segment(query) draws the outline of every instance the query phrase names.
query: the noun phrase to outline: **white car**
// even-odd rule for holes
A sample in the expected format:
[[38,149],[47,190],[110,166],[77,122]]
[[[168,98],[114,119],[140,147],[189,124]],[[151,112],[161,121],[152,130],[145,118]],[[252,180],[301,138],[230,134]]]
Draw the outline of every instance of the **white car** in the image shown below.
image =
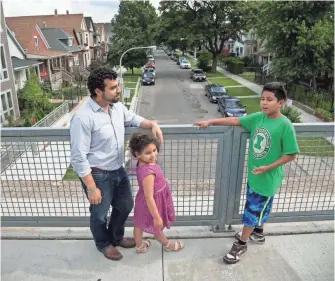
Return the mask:
[[183,60],[182,62],[181,60],[180,67],[180,68],[185,69],[190,69],[191,67],[191,65],[189,61],[185,60]]
[[148,55],[147,57],[150,61],[150,59],[154,60],[154,57],[152,55]]

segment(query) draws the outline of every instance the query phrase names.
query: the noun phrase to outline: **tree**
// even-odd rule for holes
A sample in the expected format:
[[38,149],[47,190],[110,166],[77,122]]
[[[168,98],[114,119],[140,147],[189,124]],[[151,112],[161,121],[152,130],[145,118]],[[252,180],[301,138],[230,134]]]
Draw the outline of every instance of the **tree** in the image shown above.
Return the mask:
[[[153,45],[154,41],[154,36],[156,25],[157,15],[154,7],[147,1],[121,1],[118,12],[112,20],[113,30],[114,34],[113,38],[113,42],[108,55],[108,61],[112,66],[119,65],[119,61],[122,54],[124,52],[130,48],[134,47],[147,46]],[[147,50],[133,50],[124,55],[122,63],[125,67],[133,69],[135,67],[143,66],[147,59]]]
[[316,77],[326,75],[333,75],[334,49],[333,51],[334,39],[333,2],[321,1],[279,1],[273,2],[260,3],[259,12],[250,23],[256,35],[263,40],[266,49],[274,54],[274,65],[273,69],[276,76],[291,80],[298,80],[302,78],[312,78],[312,87],[316,90]]
[[25,124],[28,126],[32,125],[44,117],[46,113],[47,113],[52,109],[52,105],[49,98],[47,94],[43,92],[36,73],[31,72],[29,78],[26,82],[24,87],[18,92],[19,106],[23,116],[25,120]]
[[[174,31],[168,35],[168,43],[177,34],[183,31],[189,39],[189,45],[198,43],[202,44],[212,54],[212,71],[216,72],[217,60],[218,56],[222,51],[224,46],[224,42],[230,39],[236,40],[239,39],[247,23],[251,9],[249,9],[253,4],[237,1],[199,1],[189,0],[187,1],[161,1],[159,10],[162,12],[161,20],[167,22],[167,26]],[[174,21],[173,18],[175,14],[179,15]],[[162,25],[163,29],[166,26]]]

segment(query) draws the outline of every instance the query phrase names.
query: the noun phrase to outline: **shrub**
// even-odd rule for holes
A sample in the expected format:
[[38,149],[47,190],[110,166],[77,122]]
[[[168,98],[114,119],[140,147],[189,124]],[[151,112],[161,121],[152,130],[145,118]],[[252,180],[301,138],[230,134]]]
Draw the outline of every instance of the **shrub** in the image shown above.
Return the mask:
[[201,69],[206,72],[207,70],[208,72],[211,68],[210,64],[212,59],[212,55],[209,53],[201,53],[201,54],[198,59],[197,67]]
[[281,110],[281,114],[282,114],[288,118],[292,123],[301,123],[301,116],[300,118],[301,113],[296,109],[292,107],[288,106],[284,106]]
[[252,63],[253,62],[253,58],[249,56],[245,56],[247,57],[243,57],[242,59],[244,63],[245,68],[246,67],[249,67]]

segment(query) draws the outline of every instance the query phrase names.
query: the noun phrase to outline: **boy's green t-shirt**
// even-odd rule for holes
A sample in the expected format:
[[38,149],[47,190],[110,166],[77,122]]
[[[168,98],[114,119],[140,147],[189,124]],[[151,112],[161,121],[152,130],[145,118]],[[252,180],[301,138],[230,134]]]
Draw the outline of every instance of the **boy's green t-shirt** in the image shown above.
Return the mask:
[[250,187],[256,192],[265,196],[273,196],[280,187],[284,176],[284,165],[270,170],[260,175],[255,175],[251,172],[257,167],[266,166],[275,162],[284,155],[291,154],[296,154],[300,152],[297,141],[294,128],[290,120],[285,115],[277,119],[272,119],[262,112],[255,113],[245,116],[239,118],[242,127],[251,133],[249,147],[248,170],[248,182]]

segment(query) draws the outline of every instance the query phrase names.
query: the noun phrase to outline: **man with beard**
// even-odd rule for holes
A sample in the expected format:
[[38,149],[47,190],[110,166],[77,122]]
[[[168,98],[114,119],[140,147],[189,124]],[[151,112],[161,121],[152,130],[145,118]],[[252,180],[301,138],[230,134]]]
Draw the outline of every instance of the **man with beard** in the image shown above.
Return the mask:
[[[71,121],[70,133],[71,141],[71,163],[81,180],[85,192],[90,204],[90,228],[97,248],[107,258],[113,260],[119,260],[123,257],[115,247],[131,248],[136,246],[134,238],[124,238],[125,222],[133,207],[133,200],[129,178],[123,166],[124,158],[124,143],[125,127],[132,126],[152,129],[152,133],[162,142],[163,138],[161,130],[157,124],[131,112],[119,101],[121,92],[116,72],[107,68],[100,68],[94,70],[89,76],[87,85],[90,92],[90,98],[78,110]],[[109,223],[107,227],[107,215],[111,205],[113,207]]]

